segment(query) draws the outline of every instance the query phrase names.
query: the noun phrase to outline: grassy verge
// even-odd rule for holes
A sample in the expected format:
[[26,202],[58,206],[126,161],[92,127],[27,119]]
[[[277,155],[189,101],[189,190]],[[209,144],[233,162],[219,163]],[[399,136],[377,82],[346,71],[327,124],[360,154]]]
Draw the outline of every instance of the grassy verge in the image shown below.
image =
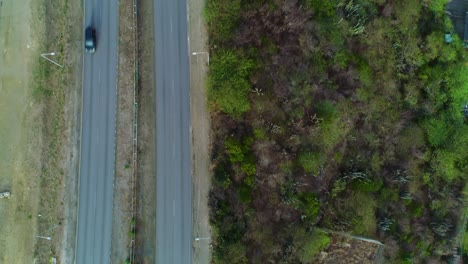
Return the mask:
[[38,217],[38,234],[52,237],[52,241],[44,240],[37,240],[34,256],[38,263],[48,263],[51,257],[58,257],[61,244],[61,234],[63,217],[63,187],[65,171],[64,161],[70,153],[66,143],[67,118],[71,118],[66,114],[67,104],[72,91],[75,87],[74,82],[74,55],[73,42],[77,37],[78,28],[74,25],[81,25],[80,14],[71,12],[69,0],[49,1],[35,2],[35,13],[36,18],[44,29],[38,37],[39,51],[53,51],[57,54],[50,58],[64,66],[63,69],[39,57],[33,67],[33,81],[35,85],[33,93],[35,98],[43,107],[42,113],[43,133],[42,168],[40,179],[39,209],[40,217]]

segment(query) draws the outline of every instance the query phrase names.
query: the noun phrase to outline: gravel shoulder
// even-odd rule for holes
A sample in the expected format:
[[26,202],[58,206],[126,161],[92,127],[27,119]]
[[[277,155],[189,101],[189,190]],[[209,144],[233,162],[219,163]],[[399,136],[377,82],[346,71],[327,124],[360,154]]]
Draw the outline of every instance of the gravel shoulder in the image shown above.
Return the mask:
[[211,183],[211,173],[209,169],[210,133],[210,122],[208,109],[206,85],[206,77],[208,69],[209,59],[209,50],[207,44],[207,34],[202,14],[205,4],[205,0],[188,1],[189,28],[190,70],[191,121],[192,131],[192,162],[193,166],[192,170],[193,184],[193,237],[195,238],[193,242],[193,262],[199,264],[206,264],[211,262],[211,238],[211,229],[209,225],[209,214],[208,199]]

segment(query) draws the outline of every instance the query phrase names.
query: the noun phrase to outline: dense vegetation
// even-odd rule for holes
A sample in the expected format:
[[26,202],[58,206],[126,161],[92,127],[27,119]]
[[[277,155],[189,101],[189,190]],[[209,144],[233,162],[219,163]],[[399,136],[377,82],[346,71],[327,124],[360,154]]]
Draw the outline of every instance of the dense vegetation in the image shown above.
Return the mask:
[[385,243],[384,257],[386,263],[448,262],[460,241],[456,237],[460,230],[467,189],[468,167],[468,126],[461,109],[468,97],[468,69],[466,65],[466,52],[459,37],[449,44],[444,42],[444,33],[453,30],[451,21],[444,14],[444,0],[208,0],[205,15],[209,25],[211,60],[208,86],[213,122],[213,143],[214,185],[210,196],[211,220],[215,233],[214,263],[314,263],[314,257],[331,243],[330,238],[319,230],[326,229],[374,238]]

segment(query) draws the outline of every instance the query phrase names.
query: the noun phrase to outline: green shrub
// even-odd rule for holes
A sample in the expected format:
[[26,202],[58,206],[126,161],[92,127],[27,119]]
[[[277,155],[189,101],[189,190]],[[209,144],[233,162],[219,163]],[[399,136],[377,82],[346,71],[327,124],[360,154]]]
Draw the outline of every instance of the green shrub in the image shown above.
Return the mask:
[[239,164],[242,171],[246,176],[244,183],[250,186],[253,186],[255,178],[256,172],[256,166],[254,157],[250,149],[253,139],[251,138],[245,138],[241,143],[236,139],[231,137],[226,139],[225,143],[225,147],[229,155],[229,159],[232,164]]
[[414,25],[415,21],[418,21],[421,15],[421,11],[422,5],[420,0],[408,0],[402,1],[397,2],[394,6],[394,13],[396,18],[399,22],[398,26],[398,30],[401,32],[401,36],[414,35],[416,30]]
[[435,152],[434,157],[431,162],[433,168],[438,176],[445,180],[449,182],[460,176],[461,176],[461,172],[457,169],[456,165],[457,157],[455,153],[441,149],[440,149]]
[[432,251],[432,248],[428,242],[422,240],[418,242],[416,246],[419,258],[426,258],[430,256]]
[[253,185],[253,181],[254,177],[256,174],[256,167],[255,163],[251,162],[245,162],[241,164],[241,170],[246,174],[247,178],[251,178],[252,179],[248,185],[252,186]]
[[468,232],[465,231],[463,238],[463,240],[462,244],[463,250],[464,252],[468,252]]
[[336,12],[336,6],[338,2],[337,0],[330,0],[326,1],[318,0],[304,0],[307,7],[312,10],[320,17],[329,17],[335,14]]
[[253,130],[255,138],[259,140],[263,140],[267,139],[266,133],[264,129],[260,128],[257,128]]
[[230,208],[228,202],[224,201],[219,201],[219,203],[218,203],[214,217],[215,217],[214,220],[218,221],[213,224],[221,223],[224,217],[231,214],[232,213]]
[[334,64],[338,65],[341,69],[346,69],[347,65],[348,66],[350,60],[350,56],[344,51],[342,50],[335,54],[335,55],[333,58],[333,60]]
[[379,178],[372,181],[368,181],[354,180],[351,184],[351,185],[354,190],[366,193],[373,193],[378,191],[382,188],[383,184],[383,182],[381,178]]
[[321,118],[326,122],[328,122],[332,120],[336,115],[336,109],[331,101],[327,100],[323,100],[325,101],[321,101],[316,104],[315,109],[319,118]]
[[432,0],[427,3],[429,3],[429,7],[433,12],[438,13],[443,13],[444,11],[445,6],[448,2],[450,0]]
[[336,145],[343,141],[351,128],[346,126],[346,124],[342,121],[340,117],[336,116],[333,120],[328,123],[322,123],[319,131],[318,135],[314,137],[319,145],[322,153],[316,155],[318,159],[317,161],[321,166],[325,163],[326,159],[325,155],[334,149]]
[[425,56],[427,61],[430,61],[439,57],[443,48],[445,44],[443,41],[441,41],[444,37],[444,32],[438,31],[434,31],[436,32],[433,32],[429,35],[426,38]]
[[449,86],[451,102],[453,106],[454,110],[451,110],[458,112],[461,104],[466,104],[468,96],[468,68],[464,63],[459,65],[454,65],[452,69],[451,67],[449,76],[451,77],[446,79],[448,88]]
[[226,43],[231,40],[234,32],[237,28],[240,20],[241,8],[241,0],[208,0],[204,9],[203,14],[208,24],[208,29],[210,37],[210,41],[214,44]]
[[225,147],[229,155],[230,162],[233,164],[237,163],[241,163],[244,159],[245,158],[244,151],[241,144],[235,139],[233,138],[227,138],[225,142]]
[[267,52],[269,56],[271,56],[276,54],[279,52],[279,48],[278,47],[273,41],[270,37],[266,36],[263,36],[261,39],[261,44]]
[[239,198],[241,202],[246,203],[250,203],[252,200],[252,191],[253,191],[252,187],[248,185],[243,183],[244,184],[241,184],[238,190]]
[[217,264],[233,263],[234,264],[244,264],[248,263],[247,254],[247,249],[245,244],[239,241],[235,243],[227,245],[222,251],[222,253],[218,251],[215,251],[214,258],[214,263]]
[[413,201],[408,205],[408,209],[412,216],[415,217],[421,217],[423,213],[423,205],[422,205],[415,201]]
[[407,155],[412,147],[416,148],[420,148],[424,146],[425,144],[425,136],[424,131],[421,127],[416,124],[413,124],[403,129],[399,136],[397,138],[397,149],[400,154],[404,157]]
[[226,189],[230,186],[231,182],[229,175],[227,171],[227,164],[225,163],[219,163],[218,165],[217,163],[214,173],[214,181],[215,185],[224,188],[222,189]]
[[337,196],[346,189],[347,185],[347,181],[342,179],[339,179],[334,182],[333,187],[331,193],[331,197],[333,198]]
[[281,162],[279,165],[279,167],[280,171],[286,174],[292,174],[293,172],[294,167],[294,163],[292,161],[288,160],[287,161]]
[[223,50],[213,53],[211,59],[210,72],[208,78],[208,91],[209,99],[215,103],[215,107],[228,114],[236,118],[238,118],[250,109],[250,104],[248,96],[248,93],[250,89],[250,83],[248,79],[255,67],[253,60],[246,58],[238,52],[234,52],[233,50]]
[[303,192],[305,193],[300,193],[298,199],[300,203],[300,207],[303,211],[306,218],[312,220],[313,222],[318,215],[320,209],[320,205],[318,200],[316,196],[316,194],[309,192]]
[[430,145],[434,147],[439,147],[443,145],[447,140],[450,134],[449,124],[446,123],[444,119],[440,118],[430,118],[430,119],[426,121],[423,125],[426,130],[427,138]]
[[316,177],[318,173],[320,168],[325,164],[325,158],[321,153],[315,152],[303,152],[299,154],[298,161],[305,171],[314,175]]
[[308,235],[305,239],[298,252],[300,261],[305,264],[308,263],[314,263],[313,261],[320,251],[324,250],[331,244],[331,239],[328,234],[319,231],[315,231]]
[[347,199],[348,207],[357,217],[354,218],[353,225],[353,234],[372,235],[375,231],[377,227],[377,221],[375,215],[375,210],[377,206],[377,203],[373,195],[365,193],[359,192],[355,192]]

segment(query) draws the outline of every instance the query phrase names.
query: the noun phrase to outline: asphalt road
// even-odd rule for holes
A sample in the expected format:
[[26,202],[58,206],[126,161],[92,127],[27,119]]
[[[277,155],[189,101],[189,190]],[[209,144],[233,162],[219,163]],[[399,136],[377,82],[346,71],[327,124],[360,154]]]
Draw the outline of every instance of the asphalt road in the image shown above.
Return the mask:
[[96,28],[97,42],[97,48],[95,54],[88,54],[84,53],[82,107],[81,144],[78,217],[77,228],[77,237],[75,255],[75,264],[103,264],[110,263],[112,221],[114,160],[116,101],[116,84],[118,29],[118,1],[85,0],[85,16],[84,27],[92,24]]
[[188,66],[189,62],[188,53],[186,0],[154,0],[155,72],[156,88],[156,169],[157,184],[156,195],[157,202],[156,215],[156,264],[191,264],[192,234],[192,189],[190,143],[189,70]]

